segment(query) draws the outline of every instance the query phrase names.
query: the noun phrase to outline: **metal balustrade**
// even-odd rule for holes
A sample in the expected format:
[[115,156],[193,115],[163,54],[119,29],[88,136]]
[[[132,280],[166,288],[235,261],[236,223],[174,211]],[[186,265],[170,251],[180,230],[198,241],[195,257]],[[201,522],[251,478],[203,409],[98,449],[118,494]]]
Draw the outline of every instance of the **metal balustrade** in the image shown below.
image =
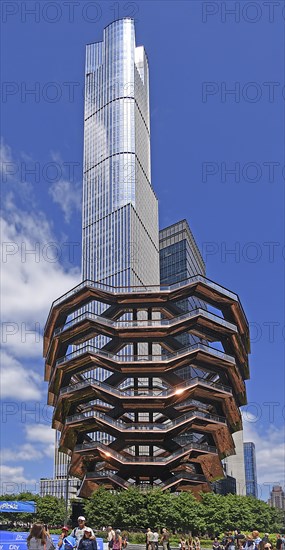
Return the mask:
[[119,397],[159,397],[168,397],[178,395],[183,392],[186,388],[190,388],[198,384],[202,384],[208,387],[211,387],[224,392],[232,394],[232,389],[228,386],[199,377],[195,377],[190,380],[186,380],[182,383],[178,385],[162,391],[158,390],[149,389],[146,387],[128,390],[114,388],[105,382],[100,381],[94,378],[88,378],[81,382],[64,387],[60,391],[60,395],[64,395],[68,393],[76,392],[81,389],[86,388],[89,386],[97,386]]
[[91,418],[100,420],[117,428],[124,431],[147,431],[151,430],[156,431],[168,431],[178,425],[192,419],[198,417],[220,423],[226,425],[226,418],[196,410],[182,415],[176,419],[162,423],[126,423],[120,420],[115,420],[105,414],[95,411],[87,415],[83,413],[73,415],[66,418],[66,425],[68,425],[80,421],[87,420]]
[[166,362],[187,354],[192,351],[201,351],[226,361],[234,365],[236,364],[234,357],[227,354],[211,346],[204,344],[199,343],[195,344],[192,344],[172,353],[167,353],[163,355],[120,355],[111,353],[95,347],[89,344],[84,345],[79,349],[69,353],[57,360],[55,364],[57,366],[67,362],[77,357],[87,353],[97,355],[103,358],[106,358],[119,363],[134,362]]
[[222,317],[209,312],[202,308],[196,308],[178,316],[168,319],[146,320],[122,320],[114,321],[89,311],[86,311],[70,320],[63,325],[56,328],[53,334],[54,337],[60,334],[81,322],[85,320],[92,321],[96,321],[101,325],[110,327],[114,329],[127,328],[144,328],[152,327],[156,328],[171,327],[184,320],[193,318],[196,316],[200,315],[231,330],[236,333],[238,332],[236,325],[227,321]]
[[116,296],[121,294],[132,293],[167,293],[185,287],[189,286],[189,284],[200,283],[206,284],[210,288],[226,296],[235,302],[239,302],[239,298],[236,294],[211,280],[201,275],[196,275],[192,277],[171,285],[155,285],[145,286],[113,287],[99,282],[95,282],[91,280],[86,280],[82,282],[69,291],[64,294],[52,303],[52,307],[59,305],[61,303],[81,290],[87,288],[102,290]]
[[114,458],[123,463],[127,464],[132,463],[141,463],[166,464],[186,454],[190,451],[195,450],[200,452],[204,452],[213,454],[217,454],[217,450],[216,447],[205,444],[191,443],[176,451],[168,456],[146,456],[142,455],[136,456],[132,456],[128,457],[122,454],[99,442],[94,441],[75,446],[74,452],[77,452],[93,450],[100,450],[108,458]]

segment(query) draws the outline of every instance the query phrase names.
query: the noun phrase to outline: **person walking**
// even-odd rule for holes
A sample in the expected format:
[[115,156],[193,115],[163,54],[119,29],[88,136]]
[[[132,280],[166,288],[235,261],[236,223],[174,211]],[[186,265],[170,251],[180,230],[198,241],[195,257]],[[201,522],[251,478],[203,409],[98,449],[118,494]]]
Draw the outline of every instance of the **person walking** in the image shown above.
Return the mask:
[[155,527],[153,534],[153,539],[152,544],[153,550],[158,550],[158,546],[159,536],[157,529]]
[[78,550],[97,550],[97,542],[95,536],[93,537],[95,538],[91,538],[93,532],[91,528],[87,527],[84,528],[83,536],[79,542],[78,546]]
[[116,529],[115,534],[115,536],[113,542],[113,550],[122,550],[122,540],[121,533],[120,529]]
[[27,546],[28,550],[54,550],[54,545],[51,538],[46,532],[44,524],[40,523],[34,523],[31,528],[29,534],[27,538]]
[[[76,547],[78,550],[79,544],[84,535],[84,532],[86,528],[85,522],[86,520],[84,516],[79,516],[78,519],[78,527],[75,527],[71,533],[71,536],[75,538],[76,540]],[[95,535],[92,529],[90,527],[91,531],[90,540],[94,540],[95,539]]]
[[160,541],[163,547],[163,550],[169,550],[170,546],[169,543],[170,535],[166,528],[163,528],[162,531],[162,535]]
[[153,533],[150,528],[148,528],[146,534],[146,550],[152,550],[153,534]]
[[107,539],[108,547],[110,550],[113,546],[113,542],[115,537],[115,532],[112,527],[113,526],[108,526],[107,531]]

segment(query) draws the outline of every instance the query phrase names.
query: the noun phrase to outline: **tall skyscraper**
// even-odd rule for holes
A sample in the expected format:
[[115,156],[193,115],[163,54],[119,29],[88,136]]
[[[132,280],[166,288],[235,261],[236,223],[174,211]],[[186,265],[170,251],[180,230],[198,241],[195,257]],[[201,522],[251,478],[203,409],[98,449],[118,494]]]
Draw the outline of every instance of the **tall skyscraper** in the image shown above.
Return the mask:
[[158,204],[151,182],[150,152],[149,78],[148,61],[143,46],[136,47],[134,20],[126,18],[111,23],[104,30],[103,42],[88,44],[86,53],[84,148],[83,211],[82,237],[83,241],[82,266],[82,278],[94,281],[100,281],[112,286],[133,286],[159,284]]
[[[86,48],[85,79],[84,141],[83,195],[82,218],[82,280],[98,281],[111,286],[122,287],[159,284],[158,204],[151,182],[150,155],[149,76],[148,60],[143,46],[136,46],[134,20],[129,18],[114,21],[104,29],[103,41],[88,44]],[[55,446],[55,477],[61,479],[67,475],[68,457],[58,451],[58,435]],[[93,338],[92,343],[100,348],[108,344],[108,337]],[[91,309],[98,314],[102,312],[102,305],[96,303],[91,305]],[[102,381],[107,375],[101,368],[97,375]]]
[[[127,18],[111,23],[104,31],[103,41],[87,45],[86,71],[84,147],[82,283],[53,303],[45,329],[44,354],[46,358],[45,379],[49,382],[48,403],[54,407],[52,426],[60,431],[59,448],[70,457],[70,474],[83,480],[79,496],[89,496],[94,488],[103,483],[108,486],[125,488],[133,484],[159,486],[164,489],[203,491],[211,491],[211,483],[224,475],[220,459],[234,452],[232,433],[241,428],[240,406],[246,403],[245,380],[248,376],[248,324],[237,295],[204,277],[204,265],[186,220],[161,232],[161,276],[168,286],[160,286],[157,200],[151,185],[148,80],[148,66],[144,48],[135,46],[134,20]],[[167,253],[174,254],[173,277],[167,281],[168,276]],[[184,268],[180,270],[179,251],[183,254]],[[61,477],[64,469],[62,461],[57,460]]]
[[255,444],[252,442],[244,442],[244,454],[245,470],[246,492],[246,496],[253,496],[258,499],[257,475],[256,464],[256,459]]

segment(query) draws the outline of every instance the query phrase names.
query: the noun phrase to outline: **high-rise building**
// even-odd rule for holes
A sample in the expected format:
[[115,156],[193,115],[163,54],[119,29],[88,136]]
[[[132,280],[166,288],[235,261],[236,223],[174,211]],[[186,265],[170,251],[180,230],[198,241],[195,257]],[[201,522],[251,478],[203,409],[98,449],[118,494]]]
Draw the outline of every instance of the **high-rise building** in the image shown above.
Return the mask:
[[148,60],[143,46],[136,47],[134,20],[127,18],[113,22],[104,29],[103,41],[89,44],[86,51],[85,87],[84,160],[83,197],[82,254],[82,278],[102,282],[108,285],[119,287],[159,284],[158,204],[151,182],[150,154],[149,77]]
[[268,500],[268,504],[273,507],[283,510],[285,510],[285,495],[284,491],[281,486],[277,485],[274,485],[270,494],[270,499]]
[[251,442],[244,442],[244,456],[245,470],[246,492],[246,496],[254,496],[256,499],[258,496],[257,477],[255,443]]
[[[161,230],[159,234],[160,256],[160,274],[161,284],[165,284],[170,285],[190,278],[196,275],[206,275],[205,265],[201,254],[187,220],[182,220]],[[225,474],[228,479],[218,481],[215,486],[217,491],[223,494],[237,492],[237,494],[245,494],[245,475],[243,451],[243,431],[232,434],[235,444],[235,454],[224,459],[224,464]],[[191,310],[196,308],[211,309],[204,302],[191,296],[188,300],[180,301],[177,305],[183,311]],[[199,341],[199,338],[190,334],[184,334],[178,338],[185,346]],[[185,378],[197,375],[205,377],[205,373],[191,371],[191,367],[186,367],[179,374]]]
[[225,458],[224,462],[225,464],[225,470],[226,474],[236,479],[236,491],[238,495],[246,495],[246,488],[245,465],[244,453],[243,434],[243,430],[240,430],[233,434],[233,438],[235,447],[235,454],[232,455]]
[[[205,276],[205,264],[190,228],[188,222],[184,219],[163,229],[159,233],[160,265],[160,284],[170,285],[185,280],[194,275],[201,275]],[[189,304],[195,307],[199,302],[195,299],[189,298]],[[203,307],[204,302],[200,302]],[[187,309],[189,307],[187,302]]]
[[[240,406],[247,402],[244,380],[248,378],[248,323],[237,295],[205,278],[203,262],[186,220],[169,228],[169,235],[161,233],[161,273],[167,270],[167,254],[173,244],[183,247],[184,275],[175,255],[173,278],[167,286],[160,286],[157,201],[151,185],[148,80],[148,63],[143,47],[136,47],[133,20],[127,18],[111,23],[104,31],[103,41],[87,45],[86,71],[84,150],[82,283],[53,303],[46,325],[44,338],[45,378],[49,383],[48,403],[54,407],[52,426],[60,432],[59,449],[70,457],[69,475],[83,479],[79,494],[86,497],[100,484],[125,488],[132,484],[160,486],[164,489],[203,491],[211,490],[210,483],[223,476],[221,459],[234,452],[233,433],[241,428]],[[64,475],[63,461],[57,459],[58,475]]]

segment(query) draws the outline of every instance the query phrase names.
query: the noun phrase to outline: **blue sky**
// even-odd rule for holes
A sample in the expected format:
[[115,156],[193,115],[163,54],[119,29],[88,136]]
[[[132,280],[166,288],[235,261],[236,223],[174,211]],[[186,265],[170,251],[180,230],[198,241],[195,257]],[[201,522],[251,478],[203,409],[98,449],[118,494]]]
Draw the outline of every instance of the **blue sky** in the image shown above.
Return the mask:
[[[49,426],[51,411],[46,405],[46,385],[43,381],[43,367],[41,334],[51,301],[80,280],[81,202],[83,134],[83,99],[85,43],[101,40],[104,26],[117,17],[134,16],[136,20],[137,43],[146,46],[150,66],[151,131],[152,141],[152,182],[159,199],[160,227],[186,217],[205,258],[208,277],[238,293],[246,311],[252,331],[251,378],[247,385],[249,405],[244,409],[246,439],[256,442],[260,497],[267,499],[269,484],[284,482],[284,195],[284,58],[283,3],[241,2],[154,2],[81,2],[2,2],[1,11],[2,32],[1,149],[3,165],[2,260],[2,291],[3,347],[1,392],[2,398],[2,489],[36,488],[39,478],[52,476],[53,433]],[[235,6],[235,14],[226,12]]]

